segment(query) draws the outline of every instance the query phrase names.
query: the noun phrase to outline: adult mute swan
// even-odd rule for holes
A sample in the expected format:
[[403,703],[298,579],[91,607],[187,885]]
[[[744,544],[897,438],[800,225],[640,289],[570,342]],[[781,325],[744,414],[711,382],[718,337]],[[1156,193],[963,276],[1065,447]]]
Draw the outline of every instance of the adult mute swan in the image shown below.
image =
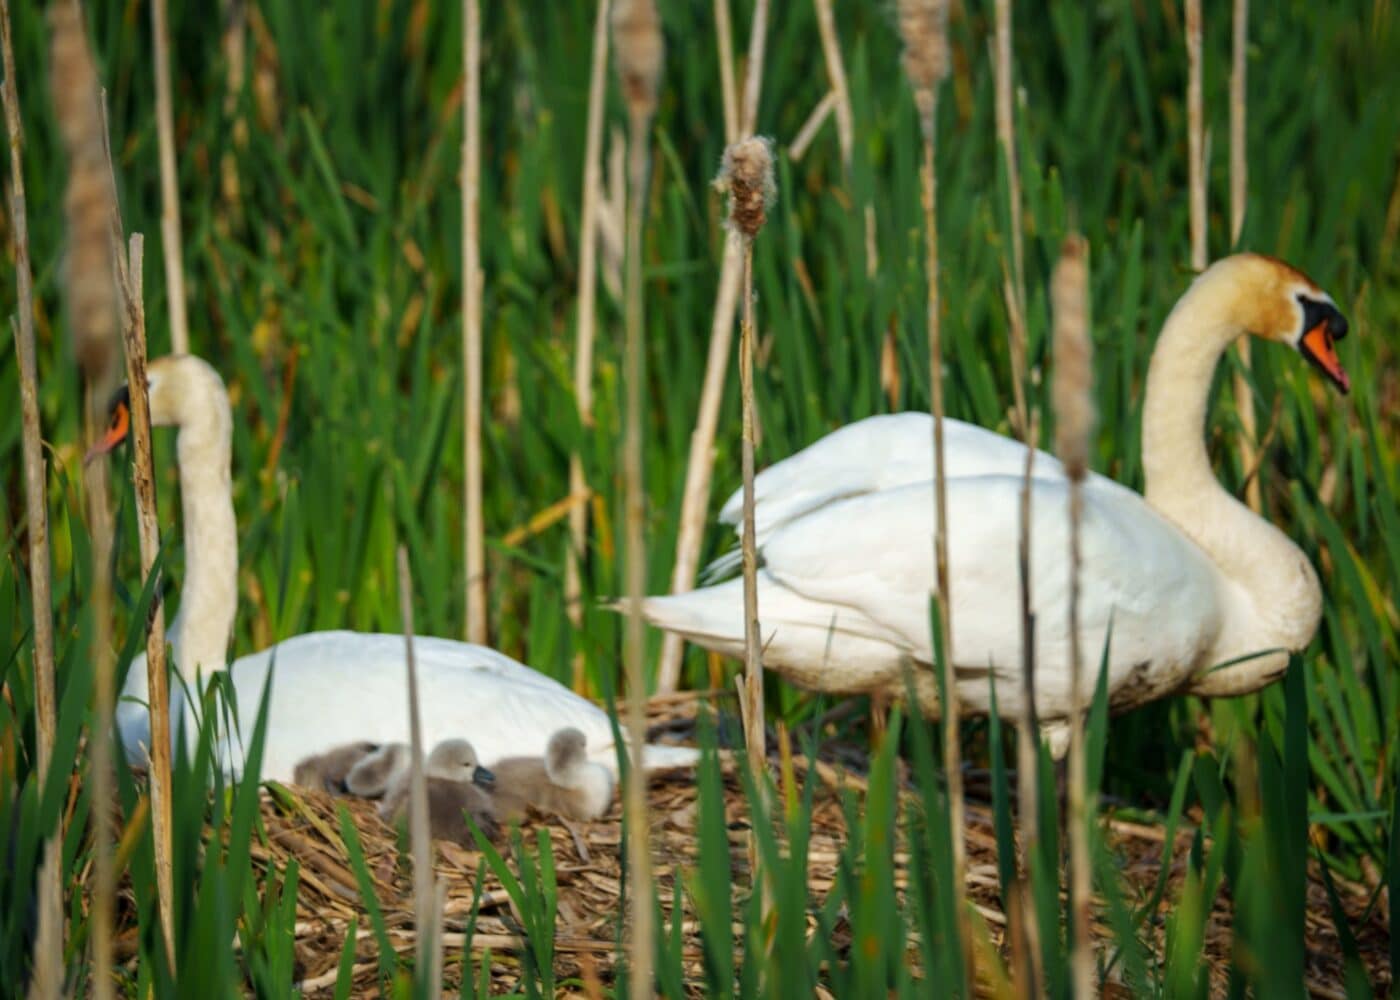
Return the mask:
[[[1333,344],[1348,328],[1331,298],[1300,272],[1273,258],[1245,253],[1219,261],[1197,278],[1169,315],[1150,361],[1142,423],[1145,497],[1097,474],[1085,482],[1080,617],[1087,669],[1095,671],[1111,628],[1107,683],[1111,707],[1121,711],[1178,690],[1216,697],[1253,691],[1276,679],[1318,628],[1322,604],[1319,580],[1305,555],[1284,534],[1229,495],[1213,476],[1203,437],[1212,374],[1223,351],[1243,332],[1295,347],[1344,393],[1350,386]],[[924,413],[872,417],[835,431],[755,478],[756,530],[760,548],[758,607],[765,665],[801,686],[823,691],[905,693],[904,664],[932,664],[929,597],[934,586],[931,418]],[[1019,500],[1026,457],[1024,445],[974,425],[948,419],[945,423],[952,656],[961,705],[970,712],[987,712],[994,675],[1000,712],[1014,718],[1021,706],[1017,547]],[[1033,459],[1031,597],[1036,617],[1036,707],[1054,750],[1064,749],[1071,709],[1068,629],[1067,480],[1056,458],[1038,451]],[[642,612],[651,623],[736,657],[743,648],[742,582],[734,580],[680,595],[646,598]],[[939,712],[932,670],[914,669],[915,693],[926,715]],[[721,521],[738,524],[742,497],[737,492],[723,507]],[[721,570],[738,564],[732,555],[719,561]]]
[[[218,734],[218,758],[227,774],[240,774],[266,682],[272,677],[261,778],[291,782],[298,763],[336,747],[363,741],[379,744],[409,743],[404,636],[328,630],[291,637],[266,650],[240,658],[227,667],[241,728]],[[199,690],[198,679],[224,670],[237,602],[237,539],[230,480],[232,414],[224,382],[211,366],[193,355],[157,358],[149,366],[148,387],[152,424],[176,426],[186,566],[178,613],[167,631],[176,669],[192,692]],[[571,726],[586,734],[591,760],[616,772],[613,730],[607,713],[555,681],[497,651],[482,646],[438,638],[414,638],[424,745],[428,746],[469,733],[483,761],[544,754],[552,734]],[[133,661],[115,714],[128,759],[143,761],[150,740],[145,656]],[[126,400],[120,393],[113,403],[110,424],[91,454],[107,453],[125,438],[130,420]],[[692,748],[647,745],[643,762],[650,768],[687,766],[699,758]],[[172,737],[189,713],[181,682],[171,683]]]

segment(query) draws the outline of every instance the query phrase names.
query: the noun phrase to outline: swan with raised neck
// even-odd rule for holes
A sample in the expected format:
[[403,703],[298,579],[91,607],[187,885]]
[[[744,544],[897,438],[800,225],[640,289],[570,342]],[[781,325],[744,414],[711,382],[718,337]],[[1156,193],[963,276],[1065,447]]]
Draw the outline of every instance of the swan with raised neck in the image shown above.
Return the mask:
[[[1206,449],[1205,430],[1212,376],[1224,351],[1244,333],[1295,346],[1345,392],[1350,387],[1331,344],[1346,333],[1346,324],[1330,297],[1300,272],[1274,258],[1243,253],[1223,259],[1201,274],[1177,303],[1162,328],[1149,367],[1142,423],[1142,452],[1146,499],[1210,556],[1222,579],[1222,626],[1200,672],[1187,683],[1189,692],[1211,696],[1247,693],[1267,685],[1286,669],[1289,654],[1305,648],[1317,629],[1322,611],[1322,592],[1316,573],[1305,553],[1281,531],[1228,493],[1216,478]],[[1226,667],[1218,666],[1242,657],[1250,658]]]

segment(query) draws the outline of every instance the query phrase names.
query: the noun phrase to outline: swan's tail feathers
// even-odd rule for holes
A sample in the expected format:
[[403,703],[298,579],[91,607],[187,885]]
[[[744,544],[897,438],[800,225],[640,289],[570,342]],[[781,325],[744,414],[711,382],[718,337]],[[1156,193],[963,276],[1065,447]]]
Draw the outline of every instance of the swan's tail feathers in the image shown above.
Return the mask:
[[701,585],[708,585],[732,576],[740,570],[742,565],[742,550],[737,547],[717,557],[705,566],[700,573],[699,578]]
[[648,744],[643,747],[643,768],[647,773],[676,769],[687,769],[697,767],[701,758],[701,750],[691,747],[657,744]]
[[653,626],[680,634],[702,646],[730,655],[741,655],[743,645],[742,580],[737,580],[680,594],[645,598],[642,603],[642,616]]

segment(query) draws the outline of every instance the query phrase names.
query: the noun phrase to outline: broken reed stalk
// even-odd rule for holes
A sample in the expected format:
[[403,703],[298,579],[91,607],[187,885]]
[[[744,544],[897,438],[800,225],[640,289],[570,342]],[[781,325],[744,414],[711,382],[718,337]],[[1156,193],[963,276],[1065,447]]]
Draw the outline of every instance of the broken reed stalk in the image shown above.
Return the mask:
[[1191,266],[1198,273],[1204,270],[1208,263],[1204,145],[1203,103],[1202,26],[1201,0],[1185,0],[1185,24],[1188,65],[1187,111],[1188,117],[1188,169]]
[[[583,176],[583,199],[579,241],[579,285],[577,309],[574,385],[581,435],[587,435],[593,425],[593,391],[592,374],[596,319],[598,211],[601,188],[601,156],[606,67],[608,59],[608,32],[609,0],[599,0],[593,36]],[[583,613],[581,580],[588,519],[586,497],[589,491],[581,456],[577,450],[570,457],[569,495],[573,502],[569,514],[571,544],[566,565],[564,592],[566,611],[575,630],[583,626]],[[581,650],[574,655],[572,684],[576,691],[584,689],[584,660]]]
[[151,9],[154,44],[157,125],[162,204],[161,229],[171,331],[172,352],[177,354],[189,353],[188,324],[186,306],[171,93],[169,36],[166,0],[153,0]]
[[[132,467],[143,587],[152,570],[160,548],[147,385],[147,350],[143,292],[143,234],[132,234],[128,250],[122,247],[121,219],[113,196],[112,252],[116,265],[121,332],[125,350],[133,462]],[[149,780],[159,916],[172,975],[176,972],[173,900],[173,831],[170,713],[166,655],[166,635],[160,586],[157,582],[145,625],[151,745],[149,749]],[[109,156],[109,176],[115,181]]]
[[[400,608],[405,645],[410,741],[410,778],[409,829],[413,863],[413,882],[416,934],[415,968],[431,978],[433,968],[440,970],[438,935],[439,910],[435,910],[434,865],[429,829],[427,791],[414,644],[414,623],[412,601],[412,578],[406,547],[398,545],[396,556]],[[436,988],[425,995],[441,996],[440,982],[431,982]]]
[[1087,474],[1092,429],[1096,417],[1092,394],[1092,343],[1088,331],[1087,245],[1082,236],[1073,233],[1065,239],[1052,281],[1054,376],[1052,389],[1056,421],[1056,451],[1069,477],[1069,555],[1070,575],[1068,620],[1071,674],[1071,723],[1068,768],[1068,837],[1070,845],[1070,875],[1071,975],[1075,997],[1094,997],[1095,963],[1090,924],[1092,882],[1085,732],[1085,689],[1079,631],[1079,606],[1084,478]]
[[[73,348],[85,384],[86,436],[94,441],[104,423],[106,405],[114,384],[116,301],[109,229],[113,208],[104,170],[105,153],[99,111],[97,76],[80,9],[74,0],[52,4],[49,10],[51,91],[69,171],[64,207],[68,250],[64,279]],[[92,556],[90,606],[92,622],[90,657],[94,673],[94,705],[87,736],[92,801],[94,860],[90,916],[92,965],[90,993],[99,1000],[113,997],[112,931],[114,888],[112,849],[114,796],[111,730],[114,664],[112,650],[110,556],[112,548],[112,524],[107,492],[107,463],[92,460],[85,466],[85,489]]]
[[[1233,251],[1239,250],[1246,209],[1248,174],[1246,122],[1247,88],[1248,0],[1234,0],[1233,9],[1232,69],[1230,87],[1230,244]],[[1250,367],[1250,344],[1248,336],[1236,341],[1241,369],[1235,372],[1233,382],[1234,398],[1243,433],[1238,436],[1241,467],[1246,470],[1257,470],[1246,485],[1246,503],[1257,513],[1262,507],[1261,478],[1262,470],[1257,467],[1257,423],[1252,390],[1246,374]]]
[[[832,94],[835,98],[834,109],[839,144],[847,184],[852,180],[854,137],[854,115],[832,8],[832,0],[814,0],[820,37]],[[864,209],[867,276],[872,276],[878,268],[878,255],[874,203],[867,202]]]
[[465,382],[464,417],[464,499],[465,517],[464,540],[466,633],[469,642],[484,644],[487,640],[487,598],[485,572],[481,436],[482,404],[482,275],[480,261],[479,211],[480,163],[480,13],[478,0],[463,0],[464,18],[463,37],[465,94],[463,116],[464,130],[462,168],[463,216],[462,272],[463,292],[463,343]]
[[[1008,197],[1011,259],[1002,258],[1005,273],[1003,288],[1008,315],[1008,332],[1016,430],[1026,445],[1026,465],[1020,497],[1017,551],[1022,654],[1020,711],[1018,715],[1018,814],[1021,833],[1022,870],[1028,874],[1039,843],[1038,787],[1040,734],[1036,719],[1034,696],[1034,644],[1035,622],[1030,592],[1031,476],[1038,434],[1037,420],[1028,410],[1025,385],[1027,373],[1022,213],[1013,96],[1012,27],[1010,0],[996,0],[995,110],[998,139],[1002,149]],[[1027,990],[1033,995],[1044,981],[1041,956],[1039,928],[1031,891],[1018,894],[1023,904],[1025,955],[1015,956]]]
[[732,22],[728,0],[714,0],[722,107],[725,129],[726,145],[731,144],[739,138],[739,121],[733,53]]
[[[10,215],[17,290],[17,319],[11,323],[18,362],[31,601],[33,610],[33,676],[35,707],[37,785],[41,791],[48,786],[56,727],[56,705],[50,557],[46,489],[46,465],[43,453],[41,420],[38,403],[36,348],[33,321],[34,310],[22,158],[23,132],[19,109],[8,0],[0,0],[0,45],[3,49],[4,81],[0,87],[10,151]],[[59,996],[63,975],[63,890],[60,854],[63,837],[61,824],[46,840],[37,893],[39,927],[33,957],[34,980],[37,995]]]
[[[742,487],[742,515],[741,538],[745,651],[745,681],[742,700],[748,761],[756,788],[765,789],[766,747],[763,677],[757,594],[757,552],[754,514],[755,430],[753,375],[754,334],[753,265],[753,242],[763,226],[775,193],[771,141],[753,136],[727,147],[717,184],[729,192],[728,240],[740,243],[743,260],[743,304],[739,365],[742,417],[741,465]],[[759,848],[756,832],[751,830],[748,845],[751,876],[756,892],[760,883]]]
[[645,588],[644,509],[642,422],[644,363],[644,317],[642,275],[642,235],[649,169],[649,140],[664,57],[664,41],[654,0],[622,0],[613,10],[614,48],[623,97],[628,111],[628,208],[626,221],[625,412],[623,471],[625,486],[625,579],[628,610],[624,648],[628,696],[627,717],[631,761],[626,789],[625,814],[628,831],[628,896],[631,904],[630,995],[636,1000],[653,996],[654,898],[645,776],[642,764],[645,730],[644,636],[640,607]]
[[[936,524],[933,542],[936,571],[935,599],[939,623],[941,655],[936,650],[935,663],[940,665],[945,769],[954,887],[960,898],[966,893],[966,849],[961,759],[959,703],[953,666],[953,634],[950,616],[951,594],[948,567],[943,378],[936,187],[937,105],[939,90],[949,71],[946,0],[900,0],[898,7],[899,30],[903,44],[903,62],[919,114],[923,142],[922,199],[926,245],[927,324],[931,413],[933,420],[933,456]],[[971,936],[962,905],[958,907],[957,931],[965,961],[972,961]]]
[[[738,245],[726,239],[716,293],[708,352],[695,425],[690,442],[670,592],[676,594],[690,591],[694,585],[706,522],[714,457],[714,443],[742,277],[742,254]],[[738,140],[752,135],[762,81],[768,0],[759,0],[755,4],[749,42],[743,112],[740,118]],[[684,641],[677,633],[668,632],[664,635],[657,676],[657,692],[672,693],[678,685]]]

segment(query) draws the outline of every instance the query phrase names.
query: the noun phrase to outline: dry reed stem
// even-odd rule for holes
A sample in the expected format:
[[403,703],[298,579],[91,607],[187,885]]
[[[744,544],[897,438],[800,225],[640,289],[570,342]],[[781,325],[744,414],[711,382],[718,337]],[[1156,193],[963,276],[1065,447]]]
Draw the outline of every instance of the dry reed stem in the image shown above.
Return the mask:
[[632,910],[629,988],[633,1000],[653,996],[654,898],[649,822],[647,818],[646,777],[641,763],[646,733],[645,714],[644,639],[640,605],[645,590],[644,507],[642,420],[644,366],[644,311],[642,277],[642,235],[649,169],[649,138],[664,57],[664,43],[654,0],[624,0],[613,9],[614,52],[629,119],[628,166],[629,206],[626,219],[625,412],[623,471],[625,486],[625,584],[628,603],[624,653],[627,682],[627,719],[630,744],[630,763],[625,800],[628,834],[628,894]]
[[[1011,257],[1004,261],[1005,278],[1003,288],[1008,314],[1008,332],[1016,429],[1027,446],[1024,480],[1019,498],[1018,546],[1017,550],[1022,653],[1021,676],[1021,710],[1018,716],[1018,814],[1021,830],[1022,870],[1028,872],[1039,841],[1038,793],[1040,736],[1034,704],[1034,643],[1035,621],[1030,592],[1031,474],[1038,435],[1036,418],[1028,411],[1025,384],[1027,373],[1022,212],[1013,97],[1012,20],[1009,0],[996,0],[995,57],[994,63],[996,129],[1003,156],[1009,205]],[[1040,953],[1040,933],[1030,891],[1019,894],[1024,907],[1023,920],[1027,954],[1017,957],[1026,990],[1033,995],[1045,980]]]
[[[693,588],[705,526],[714,459],[713,449],[742,277],[742,252],[738,245],[726,238],[716,294],[708,352],[695,425],[690,442],[670,593],[686,593]],[[740,140],[754,133],[749,110],[756,116],[762,80],[768,7],[767,0],[757,0],[750,32],[743,114],[740,123]],[[674,691],[678,685],[684,641],[677,633],[665,633],[657,673],[657,691],[663,693]]]
[[[934,595],[940,626],[940,649],[934,661],[941,664],[942,678],[944,758],[951,840],[953,884],[961,897],[966,893],[966,839],[960,740],[960,707],[953,664],[954,648],[950,611],[951,589],[948,567],[948,526],[945,465],[943,373],[939,254],[937,220],[936,129],[938,90],[948,74],[949,62],[946,32],[947,6],[943,0],[901,0],[898,9],[904,65],[920,116],[924,150],[921,171],[922,204],[926,242],[927,328],[929,347],[929,371],[933,441],[936,528],[933,542],[936,571],[936,590]],[[975,968],[971,934],[962,907],[958,908],[957,931],[965,963],[963,987]]]
[[[580,224],[579,269],[574,386],[581,432],[586,435],[593,425],[593,353],[596,323],[598,212],[601,189],[601,152],[608,42],[609,0],[599,0],[593,36],[583,178],[583,204]],[[570,507],[569,522],[571,543],[566,568],[564,591],[566,611],[574,628],[581,628],[583,621],[581,566],[586,546],[588,512],[586,503],[579,502]],[[569,494],[574,499],[585,497],[589,491],[580,454],[576,450],[570,457]],[[584,687],[584,658],[580,650],[574,657],[572,684],[577,691]]]
[[[147,351],[143,291],[143,236],[132,233],[128,250],[123,250],[120,213],[113,211],[112,251],[116,264],[121,331],[125,349],[133,464],[132,471],[143,586],[149,577],[160,548],[147,385]],[[160,585],[157,581],[145,624],[150,728],[149,781],[159,915],[171,974],[176,972],[173,897],[173,831],[170,714],[166,653],[166,634]],[[113,205],[116,209],[114,172]]]
[[1203,271],[1208,263],[1206,216],[1207,211],[1204,166],[1202,23],[1201,0],[1185,0],[1185,24],[1188,65],[1187,111],[1188,119],[1188,165],[1191,266],[1197,272]]
[[733,143],[739,138],[739,117],[733,54],[732,25],[729,0],[714,0],[721,96],[726,145]]
[[464,417],[465,517],[464,541],[466,634],[469,641],[483,645],[487,640],[487,604],[482,497],[482,460],[481,437],[482,401],[482,283],[478,205],[480,181],[480,13],[478,0],[463,0],[464,17],[463,36],[465,97],[463,107],[464,133],[462,167],[463,215],[463,344],[465,379]]
[[154,44],[157,125],[162,206],[161,222],[162,244],[170,317],[172,352],[177,354],[189,353],[188,322],[187,318],[174,137],[170,69],[170,51],[166,0],[153,0],[151,9]]
[[[93,441],[104,424],[106,404],[114,382],[116,310],[113,264],[108,236],[112,209],[110,190],[104,177],[104,145],[98,109],[97,77],[79,5],[71,0],[49,8],[51,92],[68,165],[68,181],[65,199],[68,251],[64,278],[75,353],[85,384],[87,438]],[[93,624],[90,658],[94,672],[94,708],[88,736],[94,864],[90,916],[91,994],[99,1000],[109,1000],[113,996],[112,931],[114,890],[112,850],[113,771],[109,733],[113,710],[113,655],[111,645],[111,581],[109,576],[112,535],[106,464],[96,460],[85,465],[85,489],[92,557],[90,602]]]
[[[415,968],[431,974],[436,964],[440,981],[440,949],[437,943],[440,908],[433,909],[437,897],[434,887],[434,861],[430,839],[426,780],[423,761],[424,750],[422,734],[414,644],[414,627],[411,572],[406,547],[398,545],[396,555],[400,608],[405,644],[410,742],[410,775],[409,832],[412,852],[416,934]],[[441,992],[439,980],[436,989],[426,995],[439,996]]]
[[[17,290],[17,318],[11,323],[18,362],[31,601],[33,609],[33,670],[38,788],[45,789],[49,783],[56,724],[56,716],[50,550],[46,490],[46,466],[43,454],[41,418],[38,405],[36,346],[33,323],[34,310],[22,158],[23,136],[15,74],[10,16],[7,0],[0,0],[0,45],[3,49],[4,81],[0,86],[10,150],[11,185],[9,205]],[[33,954],[34,995],[43,998],[60,996],[63,974],[63,888],[61,862],[62,824],[46,841],[36,890],[38,925]]]
[[1069,898],[1072,947],[1071,970],[1074,997],[1094,996],[1095,963],[1091,935],[1092,883],[1085,733],[1085,703],[1079,625],[1083,483],[1088,470],[1089,442],[1095,415],[1092,397],[1092,343],[1088,332],[1087,245],[1081,236],[1072,233],[1064,242],[1051,285],[1055,368],[1052,390],[1056,416],[1056,449],[1070,479],[1069,508],[1069,548],[1070,578],[1068,618],[1071,678],[1071,728],[1068,768],[1068,799],[1071,884]]
[[[742,416],[741,469],[743,498],[741,535],[745,653],[745,683],[741,688],[746,748],[753,779],[759,788],[766,788],[766,733],[757,587],[757,551],[754,508],[755,436],[753,371],[754,349],[753,242],[766,221],[766,215],[775,195],[771,142],[763,137],[746,138],[728,147],[717,183],[729,190],[728,239],[742,243],[743,264],[743,304],[739,364]],[[751,829],[748,841],[749,862],[755,891],[760,891],[761,867],[756,829]]]
[[[1233,9],[1232,69],[1230,85],[1230,241],[1232,250],[1239,250],[1247,201],[1248,170],[1247,147],[1247,84],[1248,0],[1234,0]],[[1241,468],[1255,469],[1257,461],[1257,422],[1252,390],[1245,374],[1250,368],[1250,343],[1248,337],[1241,337],[1236,344],[1243,371],[1236,371],[1233,381],[1233,393],[1243,433],[1238,438]],[[1257,513],[1262,507],[1261,485],[1257,476],[1250,478],[1246,486],[1246,502]]]
[[837,103],[837,94],[829,90],[813,109],[788,146],[789,160],[795,163],[803,157],[818,131],[832,113]]
[[[834,107],[838,138],[846,180],[850,183],[853,168],[854,118],[850,95],[833,14],[831,0],[814,0],[825,63],[836,103]],[[875,213],[873,203],[867,202],[864,208],[867,276],[873,276],[878,269],[878,248]]]

